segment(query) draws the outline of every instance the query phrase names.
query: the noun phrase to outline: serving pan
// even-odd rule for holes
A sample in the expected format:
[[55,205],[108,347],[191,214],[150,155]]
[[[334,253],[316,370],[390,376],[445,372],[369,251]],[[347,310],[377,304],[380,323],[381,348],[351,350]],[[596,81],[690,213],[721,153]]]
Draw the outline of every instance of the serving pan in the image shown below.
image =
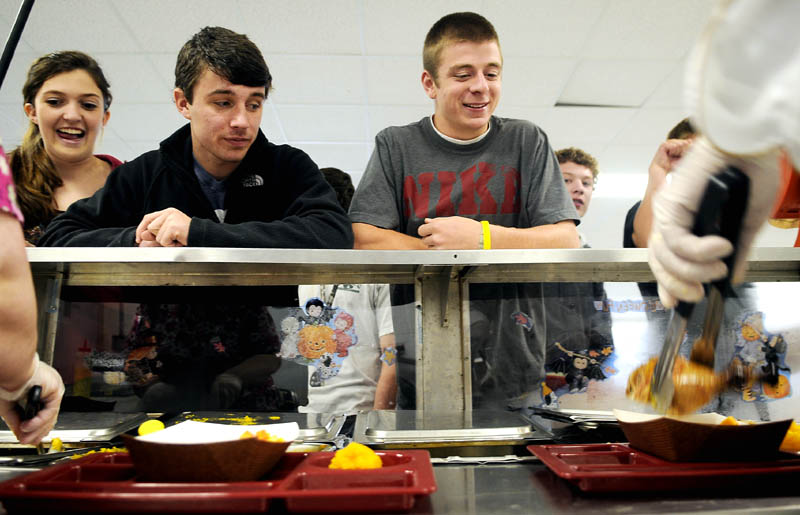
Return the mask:
[[[60,412],[54,428],[42,441],[46,443],[57,437],[65,444],[89,443],[94,442],[109,442],[120,435],[137,427],[148,418],[147,414],[140,412],[130,413],[107,411],[109,412]],[[14,444],[19,445],[17,439],[4,423],[0,422],[0,444]]]

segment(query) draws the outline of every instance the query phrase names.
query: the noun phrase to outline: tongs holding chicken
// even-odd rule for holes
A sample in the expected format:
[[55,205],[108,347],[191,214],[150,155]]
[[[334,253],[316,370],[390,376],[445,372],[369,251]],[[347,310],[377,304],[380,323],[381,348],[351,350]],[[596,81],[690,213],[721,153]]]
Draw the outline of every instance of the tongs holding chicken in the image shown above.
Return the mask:
[[[681,356],[676,356],[672,370],[673,393],[668,404],[662,411],[670,415],[682,415],[692,413],[696,411],[722,392],[731,388],[740,388],[757,377],[752,367],[746,366],[739,360],[735,359],[727,370],[720,372],[716,372],[710,367],[688,360]],[[654,357],[634,370],[629,377],[627,386],[626,395],[633,400],[645,403],[651,403],[653,399],[651,388],[654,372],[659,358]]]
[[[682,301],[673,309],[660,356],[634,371],[629,380],[628,394],[635,399],[650,402],[659,412],[678,414],[686,413],[696,410],[732,383],[737,383],[750,373],[738,365],[736,373],[730,371],[718,374],[714,372],[714,356],[716,343],[723,316],[724,299],[732,294],[729,271],[728,276],[707,286],[708,301],[702,335],[694,344],[689,362],[677,356],[679,347],[684,337],[688,320],[694,308],[694,304]],[[711,180],[701,202],[692,231],[698,236],[717,234],[730,240],[735,251],[724,261],[732,272],[744,212],[749,192],[749,178],[736,168],[729,167]],[[644,377],[649,383],[645,389],[640,383]]]

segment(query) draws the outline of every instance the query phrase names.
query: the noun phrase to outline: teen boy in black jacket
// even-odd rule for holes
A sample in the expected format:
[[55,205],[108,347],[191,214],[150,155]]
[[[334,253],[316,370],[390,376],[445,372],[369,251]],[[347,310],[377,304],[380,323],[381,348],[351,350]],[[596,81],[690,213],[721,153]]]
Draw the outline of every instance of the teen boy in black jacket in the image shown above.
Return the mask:
[[352,248],[353,238],[350,222],[318,168],[303,151],[288,146],[269,143],[259,128],[263,105],[271,83],[271,76],[260,52],[246,37],[220,28],[206,28],[192,38],[181,51],[176,68],[175,102],[178,109],[190,122],[161,143],[160,147],[118,167],[109,177],[104,187],[91,197],[73,204],[66,213],[54,220],[41,240],[41,246],[178,246],[282,248]]

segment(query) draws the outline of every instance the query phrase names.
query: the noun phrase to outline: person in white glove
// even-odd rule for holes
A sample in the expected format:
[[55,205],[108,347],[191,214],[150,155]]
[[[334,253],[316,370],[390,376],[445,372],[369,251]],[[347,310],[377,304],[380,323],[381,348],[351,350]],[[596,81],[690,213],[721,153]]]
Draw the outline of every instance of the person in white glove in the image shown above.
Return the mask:
[[[26,444],[38,444],[50,431],[54,426],[59,412],[60,404],[64,391],[64,385],[61,377],[57,371],[48,365],[39,361],[38,355],[34,354],[34,372],[23,385],[15,390],[0,389],[0,415],[21,443]],[[16,406],[19,400],[25,398],[29,389],[34,385],[38,385],[42,387],[41,400],[43,407],[31,420],[21,421]]]
[[[22,229],[22,214],[17,205],[10,171],[0,146],[0,242],[0,335],[0,415],[22,444],[36,444],[52,429],[55,423],[64,391],[63,380],[54,369],[39,361],[36,352],[37,337],[36,324],[36,304],[31,275],[25,252],[25,244]],[[24,398],[34,384],[42,387],[41,397],[44,407],[34,418],[21,422],[15,408],[19,400]]]
[[728,268],[722,260],[735,250],[730,241],[720,236],[695,236],[692,231],[699,206],[711,176],[716,175],[728,166],[734,166],[750,177],[750,193],[744,215],[732,277],[734,283],[743,278],[748,252],[758,231],[770,213],[776,193],[778,181],[778,150],[773,150],[758,156],[747,157],[727,154],[714,147],[702,135],[690,149],[674,173],[672,183],[657,196],[654,205],[654,225],[649,244],[649,263],[658,283],[659,297],[666,308],[674,307],[678,300],[698,303],[704,296],[703,283],[720,279],[728,275]]
[[800,3],[793,0],[736,0],[721,2],[690,57],[686,78],[686,94],[693,122],[704,136],[695,143],[674,174],[673,181],[655,198],[653,231],[650,241],[649,262],[658,283],[660,300],[667,307],[673,307],[680,300],[695,302],[703,297],[702,284],[722,278],[727,274],[727,266],[721,261],[734,250],[729,240],[714,236],[696,237],[691,234],[697,209],[710,177],[729,165],[736,166],[750,178],[750,195],[745,213],[733,271],[733,282],[742,280],[749,250],[758,231],[772,209],[779,179],[778,164],[780,147],[785,149],[796,166],[800,161],[800,58],[800,31],[795,30],[800,18]]

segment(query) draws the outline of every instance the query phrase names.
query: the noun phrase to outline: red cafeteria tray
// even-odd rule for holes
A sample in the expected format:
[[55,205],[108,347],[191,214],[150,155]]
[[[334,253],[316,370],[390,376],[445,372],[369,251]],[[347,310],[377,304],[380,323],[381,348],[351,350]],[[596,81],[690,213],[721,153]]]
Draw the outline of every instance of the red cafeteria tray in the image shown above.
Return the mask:
[[273,500],[282,500],[289,512],[409,511],[415,503],[415,496],[428,495],[437,489],[428,451],[423,450],[377,451],[383,462],[382,469],[353,471],[328,469],[333,452],[287,453],[273,470],[263,480],[250,482],[180,483],[138,482],[128,453],[98,453],[47,468],[0,483],[0,501],[9,513],[24,511],[137,512],[266,512]]
[[694,489],[717,489],[746,488],[751,491],[756,484],[775,486],[783,483],[795,485],[800,476],[800,458],[789,456],[769,461],[727,462],[670,462],[637,450],[625,444],[571,444],[567,445],[531,445],[526,448],[538,458],[553,472],[560,477],[570,481],[584,491],[600,492],[685,490]]

